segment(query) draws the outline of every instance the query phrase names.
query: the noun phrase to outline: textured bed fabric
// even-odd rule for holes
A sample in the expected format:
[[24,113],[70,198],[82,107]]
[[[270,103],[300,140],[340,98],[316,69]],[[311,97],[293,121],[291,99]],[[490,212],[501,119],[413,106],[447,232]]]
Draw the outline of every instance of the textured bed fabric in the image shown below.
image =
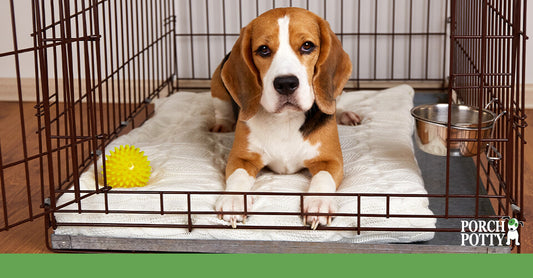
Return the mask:
[[[142,149],[150,160],[153,172],[147,186],[132,190],[177,191],[219,191],[224,189],[224,174],[225,162],[233,141],[233,133],[217,134],[207,131],[215,119],[210,94],[181,92],[155,102],[155,115],[142,126],[115,140],[107,149],[111,150],[117,145],[132,144]],[[413,105],[414,90],[406,84],[381,91],[361,91],[344,93],[337,106],[357,113],[363,118],[360,126],[339,126],[339,135],[343,153],[345,177],[337,192],[372,193],[395,193],[426,194],[420,171],[414,156],[412,140],[413,122],[410,111]],[[173,228],[132,228],[60,226],[55,230],[56,234],[113,237],[185,239],[267,240],[286,241],[335,241],[369,243],[392,243],[426,241],[433,238],[434,232],[363,231],[359,236],[355,231],[269,230],[221,229],[195,229],[191,232],[185,229]],[[381,217],[364,217],[360,219],[361,227],[418,228],[435,228],[435,222],[426,197],[405,198],[391,197],[390,202],[390,214],[413,214],[430,216],[417,218]],[[63,213],[59,212],[55,214],[57,222],[110,223],[182,224],[187,223],[187,216],[178,214],[139,214]],[[311,175],[306,170],[290,175],[279,175],[263,169],[258,176],[252,192],[305,192]],[[109,210],[135,210],[160,211],[160,195],[135,194],[122,195],[108,194]],[[255,196],[251,211],[269,211],[300,212],[299,197],[283,196]],[[300,216],[270,216],[249,216],[245,225],[264,225],[303,226]],[[361,197],[361,214],[386,214],[386,197]],[[194,211],[213,211],[217,195],[193,195],[191,204]],[[186,211],[186,196],[164,195],[164,206],[167,211]],[[81,200],[82,209],[103,210],[104,194],[97,194]],[[358,206],[356,197],[337,197],[340,213],[356,213]],[[228,224],[213,215],[192,215],[193,224]],[[80,177],[81,189],[95,189],[95,172],[91,168]],[[357,227],[357,217],[335,217],[331,226]],[[66,194],[59,199],[59,204],[72,200],[72,194]],[[76,203],[65,208],[70,209],[78,208]]]

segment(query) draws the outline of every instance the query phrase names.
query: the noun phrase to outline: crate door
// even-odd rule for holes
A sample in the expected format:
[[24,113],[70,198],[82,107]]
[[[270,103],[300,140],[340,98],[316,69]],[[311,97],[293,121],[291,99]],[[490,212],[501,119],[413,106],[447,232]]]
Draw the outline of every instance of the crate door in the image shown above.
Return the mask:
[[[10,115],[18,115],[0,130],[0,230],[5,230],[47,214],[42,208],[49,208],[50,212],[70,210],[83,211],[83,198],[107,190],[101,178],[102,166],[102,156],[108,143],[123,133],[143,123],[153,113],[152,99],[173,92],[176,71],[174,2],[170,0],[162,1],[114,1],[76,0],[34,1],[6,1],[2,23],[12,29],[8,51],[0,50],[2,67],[10,70],[13,77],[13,98],[16,102]],[[90,168],[97,174],[90,186],[81,188],[79,184],[80,175]],[[57,200],[67,193],[69,202],[57,204]]]
[[81,191],[78,185],[79,174],[90,165],[96,165],[96,158],[103,143],[102,117],[96,113],[101,103],[101,88],[100,29],[97,8],[97,1],[27,1],[10,1],[6,6],[9,16],[1,19],[6,21],[4,25],[11,27],[12,50],[1,53],[3,66],[13,71],[10,81],[15,89],[12,93],[15,104],[8,106],[9,112],[1,131],[0,150],[0,194],[2,202],[0,214],[0,230],[6,230],[48,214],[47,208],[53,211],[56,207],[55,200],[69,187],[75,191],[75,202],[79,203],[83,196],[99,189],[95,188],[85,192]]
[[[450,94],[454,93],[463,103],[480,109],[487,109],[501,116],[494,124],[494,129],[491,134],[491,138],[483,139],[484,155],[478,154],[475,158],[477,171],[476,198],[476,209],[474,217],[481,217],[478,208],[482,197],[489,197],[497,215],[514,217],[520,220],[525,220],[523,213],[524,199],[524,134],[526,123],[524,86],[525,70],[525,43],[527,39],[523,31],[526,26],[526,1],[515,0],[511,1],[478,1],[457,0],[451,1],[452,7],[451,53],[450,74]],[[467,138],[458,138],[457,141],[462,140],[466,142]],[[478,142],[482,142],[482,138],[475,138]]]

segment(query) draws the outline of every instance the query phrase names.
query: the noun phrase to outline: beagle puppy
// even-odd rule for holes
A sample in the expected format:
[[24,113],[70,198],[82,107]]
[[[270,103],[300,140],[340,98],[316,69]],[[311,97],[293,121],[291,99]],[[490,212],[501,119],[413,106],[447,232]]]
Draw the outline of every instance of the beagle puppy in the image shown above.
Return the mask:
[[[360,120],[355,113],[336,111],[336,99],[341,93],[351,73],[352,65],[348,55],[326,21],[313,13],[301,8],[277,8],[262,14],[241,30],[240,36],[229,53],[215,71],[211,83],[211,89],[215,110],[215,124],[210,130],[216,132],[227,132],[235,130],[235,139],[226,165],[226,191],[246,192],[252,188],[257,174],[264,166],[279,174],[291,174],[305,168],[313,175],[307,192],[322,193],[334,193],[343,179],[343,161],[337,128],[337,119],[341,124],[355,125]],[[308,196],[304,198],[304,212],[308,214],[303,221],[313,229],[331,223],[331,216],[311,215],[315,213],[335,213],[336,205],[332,197]],[[215,205],[221,219],[227,220],[235,229],[237,222],[245,222],[245,215],[228,214],[224,212],[244,212],[244,196],[221,195]],[[247,211],[252,208],[251,198],[247,198]]]

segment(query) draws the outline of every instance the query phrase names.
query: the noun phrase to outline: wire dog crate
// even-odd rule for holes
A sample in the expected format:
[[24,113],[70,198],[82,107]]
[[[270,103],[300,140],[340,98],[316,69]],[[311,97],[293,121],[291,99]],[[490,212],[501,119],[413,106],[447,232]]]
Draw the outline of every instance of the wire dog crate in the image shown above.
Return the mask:
[[[244,252],[220,241],[206,241],[91,238],[54,236],[52,231],[61,226],[114,227],[136,227],[170,229],[228,229],[224,225],[203,226],[192,223],[191,216],[197,214],[217,215],[216,211],[194,211],[190,204],[190,198],[227,192],[115,190],[107,186],[99,187],[97,178],[93,189],[80,189],[79,178],[82,172],[97,165],[110,142],[150,118],[153,112],[152,100],[182,91],[207,90],[212,73],[239,35],[239,30],[255,17],[272,8],[290,6],[307,8],[328,20],[351,57],[355,69],[345,89],[372,89],[407,83],[421,91],[447,92],[448,103],[460,102],[482,109],[489,104],[488,109],[503,115],[496,126],[492,138],[457,138],[447,140],[448,150],[441,169],[442,189],[422,196],[442,205],[433,216],[443,223],[435,229],[382,227],[344,227],[358,233],[368,231],[427,231],[441,233],[459,233],[458,219],[499,219],[509,216],[525,222],[522,210],[524,203],[524,130],[526,126],[524,105],[526,0],[437,0],[327,1],[322,0],[292,1],[191,0],[79,1],[34,0],[23,2],[10,0],[5,19],[10,29],[11,46],[0,51],[0,60],[7,82],[13,82],[8,93],[16,103],[19,121],[0,127],[0,183],[1,195],[0,232],[44,216],[46,224],[46,244],[51,250],[74,249],[99,249],[128,251]],[[238,242],[249,252],[329,252],[504,252],[510,250],[496,248],[438,247],[423,244],[389,245],[380,249],[373,246],[332,243],[309,245],[294,243],[281,244],[274,242]],[[55,213],[85,214],[182,215],[189,219],[185,224],[163,225],[147,223],[61,223],[56,220]],[[476,141],[482,151],[472,158],[471,192],[456,191],[455,158],[450,155],[450,143]],[[107,198],[116,194],[143,194],[155,196],[160,210],[117,211],[109,208]],[[387,199],[387,213],[366,215],[358,211],[349,217],[387,217],[420,218],[424,215],[394,215],[390,213],[390,199],[396,197],[417,198],[421,195],[397,194],[372,194],[362,192],[344,195],[359,200],[369,197],[381,197]],[[163,202],[170,195],[179,195],[189,200],[189,207],[183,211],[166,211]],[[84,199],[103,193],[106,203],[102,207],[90,210],[82,206]],[[303,199],[308,193],[274,193],[254,192],[243,195],[291,195]],[[243,226],[244,229],[309,229],[305,227]],[[467,202],[472,209],[466,212],[453,209],[459,202]],[[76,196],[72,202],[58,204],[58,199],[65,194]],[[31,20],[22,16],[31,9]],[[339,230],[334,227],[319,227],[323,230]]]

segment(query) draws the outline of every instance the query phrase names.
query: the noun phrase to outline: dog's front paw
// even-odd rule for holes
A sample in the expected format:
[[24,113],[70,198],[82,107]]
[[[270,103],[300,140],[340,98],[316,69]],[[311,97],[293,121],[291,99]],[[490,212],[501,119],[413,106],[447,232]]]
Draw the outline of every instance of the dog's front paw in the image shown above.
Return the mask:
[[354,112],[350,111],[343,111],[337,114],[337,123],[342,125],[355,126],[360,124],[361,122],[361,117]]
[[309,196],[304,199],[304,211],[307,215],[304,216],[304,225],[309,224],[314,231],[319,225],[327,225],[331,224],[332,216],[328,215],[312,215],[313,213],[326,214],[331,214],[337,212],[337,205],[335,201],[332,197],[314,196]]
[[215,123],[210,129],[211,132],[222,133],[230,132],[234,131],[235,127],[235,122],[226,120],[216,119]]
[[[222,219],[230,223],[233,228],[237,228],[237,222],[241,222],[244,224],[246,220],[245,209],[244,203],[245,205],[244,197],[239,195],[221,195],[217,200],[215,207],[216,211],[219,212],[218,217],[220,219]],[[252,198],[248,195],[246,203],[246,211],[249,211],[252,205]],[[239,212],[239,214],[228,214],[225,212]]]

